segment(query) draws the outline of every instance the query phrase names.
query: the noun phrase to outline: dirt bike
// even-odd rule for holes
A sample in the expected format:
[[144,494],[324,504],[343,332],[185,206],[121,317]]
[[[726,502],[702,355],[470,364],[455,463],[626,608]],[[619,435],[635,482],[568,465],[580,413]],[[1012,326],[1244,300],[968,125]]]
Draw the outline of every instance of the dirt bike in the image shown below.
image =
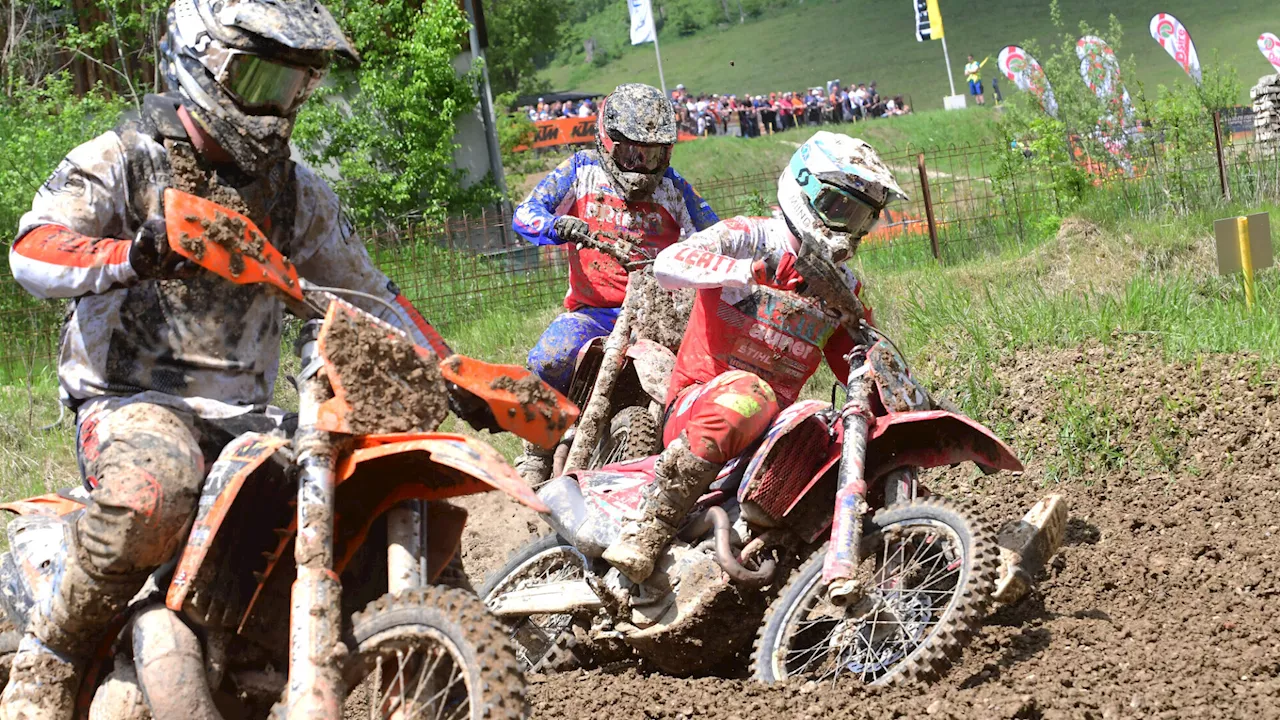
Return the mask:
[[863,308],[822,251],[806,243],[797,266],[811,295],[838,314],[855,339],[843,405],[807,399],[784,409],[757,444],[726,465],[690,513],[646,582],[634,585],[600,558],[628,519],[639,517],[646,489],[654,482],[652,458],[554,478],[538,493],[551,510],[544,517],[556,532],[517,551],[479,592],[491,611],[506,622],[526,669],[551,671],[638,655],[667,673],[684,674],[717,669],[756,636],[751,673],[765,683],[800,677],[824,681],[847,675],[869,684],[882,685],[939,675],[965,644],[988,604],[998,562],[995,534],[956,503],[930,496],[919,482],[919,469],[971,461],[988,469],[1021,470],[1021,464],[1008,447],[983,426],[959,414],[937,408],[888,337],[862,322]]
[[[235,284],[266,283],[304,323],[296,349],[301,360],[298,421],[294,431],[244,432],[224,448],[205,479],[188,538],[173,561],[159,569],[114,625],[82,677],[78,717],[175,720],[264,717],[338,720],[356,710],[363,717],[523,718],[527,713],[522,674],[503,629],[470,592],[430,584],[442,580],[459,548],[467,511],[440,501],[496,489],[539,511],[547,509],[498,453],[481,440],[433,430],[445,414],[446,380],[486,403],[501,427],[550,448],[576,417],[576,408],[520,367],[490,365],[457,354],[441,362],[400,330],[306,282],[247,218],[214,204],[169,188],[164,195],[170,247],[190,262]],[[0,559],[0,594],[8,619],[22,629],[35,603],[48,599],[69,546],[65,528],[90,500],[84,490],[15,501],[2,507],[19,515],[7,526],[11,550]]]
[[645,295],[640,288],[641,283],[654,282],[650,273],[653,257],[626,239],[591,234],[578,236],[575,241],[582,246],[598,250],[613,257],[629,271],[627,291],[617,321],[609,335],[591,340],[579,350],[567,395],[582,411],[578,425],[567,434],[557,450],[551,476],[561,476],[567,468],[593,469],[612,463],[649,456],[661,450],[660,420],[675,356],[671,349],[651,339],[639,337],[637,318],[644,310]]

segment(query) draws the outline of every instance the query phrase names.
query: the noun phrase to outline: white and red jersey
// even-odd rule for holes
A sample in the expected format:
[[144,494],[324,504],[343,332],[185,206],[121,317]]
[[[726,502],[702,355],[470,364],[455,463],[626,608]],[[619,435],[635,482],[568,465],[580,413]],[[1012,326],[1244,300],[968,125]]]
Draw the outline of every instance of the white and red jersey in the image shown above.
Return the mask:
[[[849,370],[844,358],[853,342],[836,317],[824,311],[818,302],[793,293],[755,284],[751,267],[754,259],[779,259],[793,251],[795,240],[782,219],[734,217],[720,223],[660,252],[654,270],[658,282],[667,289],[693,288],[698,290],[688,327],[678,353],[667,396],[668,405],[689,385],[705,383],[732,369],[752,372],[772,385],[782,408],[794,402],[825,356],[838,377],[846,377]],[[847,268],[841,267],[853,292],[860,293],[861,284]]]
[[[520,235],[536,245],[559,244],[565,242],[554,230],[555,217],[566,215],[584,219],[592,232],[616,233],[638,240],[641,247],[654,251],[662,250],[689,234],[712,226],[719,219],[688,182],[670,167],[648,201],[629,201],[614,187],[595,150],[577,152],[548,174],[515,210],[514,227]],[[614,259],[598,250],[568,248],[569,270],[569,288],[563,305],[570,311],[585,307],[620,308],[626,292],[627,271]]]
[[[278,368],[284,306],[266,286],[231,284],[207,272],[182,280],[140,280],[127,259],[130,242],[146,219],[163,217],[162,192],[170,180],[169,152],[159,139],[128,126],[97,137],[72,150],[37,193],[30,211],[23,216],[8,258],[15,280],[38,298],[71,299],[71,312],[62,335],[58,372],[63,398],[73,406],[98,397],[144,395],[169,397],[204,417],[224,417],[262,409],[271,399]],[[322,180],[304,166],[283,163],[271,175],[234,190],[252,207],[256,198],[269,198],[274,209],[255,219],[272,244],[288,256],[301,275],[319,284],[360,291],[403,305],[419,326],[407,329],[419,343],[429,344],[442,355],[450,352],[438,335],[411,307],[385,275],[376,267],[340,210],[338,198]],[[363,308],[396,325],[401,324],[392,311],[378,304],[356,299]],[[279,183],[279,173],[291,176]]]

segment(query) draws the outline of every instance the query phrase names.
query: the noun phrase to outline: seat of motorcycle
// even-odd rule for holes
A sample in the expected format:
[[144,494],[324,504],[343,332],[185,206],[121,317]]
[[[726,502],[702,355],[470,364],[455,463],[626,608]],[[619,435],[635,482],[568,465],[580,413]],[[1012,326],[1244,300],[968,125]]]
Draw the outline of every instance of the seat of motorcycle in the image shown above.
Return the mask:
[[[742,480],[746,466],[746,462],[739,462],[735,459],[724,466],[719,472],[715,481],[708,487],[707,494],[718,493],[730,495],[735,493]],[[638,459],[609,464],[599,469],[602,471],[625,473],[642,473],[653,476],[658,455],[654,455]]]

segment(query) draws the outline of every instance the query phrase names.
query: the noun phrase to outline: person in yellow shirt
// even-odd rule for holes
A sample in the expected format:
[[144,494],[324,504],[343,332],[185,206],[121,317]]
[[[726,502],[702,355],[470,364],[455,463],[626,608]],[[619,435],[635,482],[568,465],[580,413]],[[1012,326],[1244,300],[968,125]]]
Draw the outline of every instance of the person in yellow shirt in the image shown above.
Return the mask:
[[975,97],[977,105],[985,105],[985,101],[981,77],[981,68],[989,60],[989,56],[980,63],[974,60],[974,56],[968,54],[968,61],[964,68],[965,73],[971,95]]

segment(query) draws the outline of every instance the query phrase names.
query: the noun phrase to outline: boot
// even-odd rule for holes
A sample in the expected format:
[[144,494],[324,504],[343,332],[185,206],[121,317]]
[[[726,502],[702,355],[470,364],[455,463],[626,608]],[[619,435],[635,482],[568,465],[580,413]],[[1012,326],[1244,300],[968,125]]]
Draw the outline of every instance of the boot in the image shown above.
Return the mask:
[[1029,592],[1036,577],[1043,572],[1049,560],[1061,546],[1065,533],[1068,517],[1067,503],[1063,497],[1055,494],[1042,499],[1019,521],[1008,523],[998,534],[997,543],[1000,548],[1001,560],[1000,574],[993,597],[998,603],[1011,604],[1023,598]]
[[104,579],[86,570],[91,564],[74,538],[74,531],[68,528],[67,551],[62,572],[51,598],[33,608],[31,620],[12,662],[8,683],[0,697],[0,720],[72,720],[80,679],[78,671],[92,652],[103,631],[134,595],[145,579],[136,577]]
[[649,577],[660,554],[675,535],[677,529],[696,500],[713,482],[721,466],[702,459],[692,453],[683,435],[673,442],[661,455],[655,465],[656,482],[649,486],[652,491],[644,500],[642,519],[625,523],[620,537],[605,550],[603,558],[638,585]]
[[536,490],[550,480],[553,469],[554,457],[552,452],[528,441],[523,442],[523,454],[514,461],[515,468],[527,485]]

